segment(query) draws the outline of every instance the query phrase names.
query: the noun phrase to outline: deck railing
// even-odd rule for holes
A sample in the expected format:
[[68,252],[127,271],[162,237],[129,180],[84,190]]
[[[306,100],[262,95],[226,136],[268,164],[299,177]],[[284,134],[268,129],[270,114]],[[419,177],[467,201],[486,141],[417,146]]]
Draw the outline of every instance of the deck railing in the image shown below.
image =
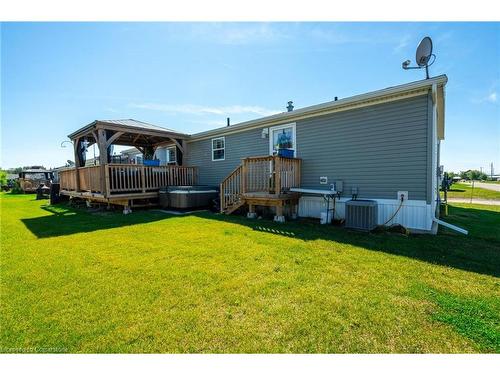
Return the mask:
[[242,166],[240,165],[234,170],[221,182],[220,187],[220,207],[222,211],[235,204],[240,198],[242,191]]
[[242,194],[256,192],[262,192],[272,194],[278,194],[291,188],[300,186],[301,172],[301,159],[295,158],[287,158],[276,156],[264,156],[260,157],[250,157],[242,160],[242,164],[223,180],[220,186],[220,190],[221,212],[225,210],[239,201]]
[[84,191],[97,192],[102,192],[101,179],[101,171],[100,166],[89,166],[87,167],[78,168],[78,173],[80,186],[80,190]]
[[60,187],[61,191],[62,190],[74,191],[77,190],[77,181],[76,176],[77,178],[76,169],[74,168],[69,168],[67,169],[61,170],[58,172]]
[[59,171],[60,189],[68,191],[80,191],[96,193],[100,193],[107,196],[113,193],[137,193],[155,191],[165,186],[195,185],[197,182],[197,171],[196,167],[175,166],[161,166],[155,167],[132,164],[109,164],[102,166],[95,166],[67,169]]
[[242,190],[244,193],[255,192],[267,192],[273,194],[278,194],[293,187],[300,187],[300,175],[301,159],[295,158],[287,158],[276,156],[266,156],[264,157],[251,157],[243,159],[242,165],[243,171],[243,183]]
[[156,190],[164,186],[171,186],[194,185],[197,183],[197,178],[196,167],[173,166],[160,166],[156,167],[130,164],[109,164],[107,174],[109,177],[109,189],[110,193],[119,192],[140,191],[144,192]]

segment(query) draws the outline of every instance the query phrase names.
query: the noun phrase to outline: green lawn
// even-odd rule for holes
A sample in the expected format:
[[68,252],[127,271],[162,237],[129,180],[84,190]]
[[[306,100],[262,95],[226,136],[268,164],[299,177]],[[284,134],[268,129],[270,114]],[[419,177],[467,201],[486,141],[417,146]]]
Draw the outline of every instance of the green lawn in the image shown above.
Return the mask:
[[[470,199],[471,197],[472,189],[471,184],[463,183],[455,183],[451,186],[451,190],[448,191],[448,198],[453,198]],[[500,192],[486,189],[482,188],[474,187],[473,194],[473,199],[500,200]],[[443,192],[441,192],[441,196],[443,196]]]
[[500,206],[453,205],[446,220],[471,229],[468,237],[446,231],[437,236],[388,233],[366,234],[308,222],[282,224],[207,213],[180,217],[152,211],[138,211],[126,216],[120,213],[90,212],[61,205],[52,207],[30,195],[1,194],[1,315],[0,352],[361,352],[500,352]]

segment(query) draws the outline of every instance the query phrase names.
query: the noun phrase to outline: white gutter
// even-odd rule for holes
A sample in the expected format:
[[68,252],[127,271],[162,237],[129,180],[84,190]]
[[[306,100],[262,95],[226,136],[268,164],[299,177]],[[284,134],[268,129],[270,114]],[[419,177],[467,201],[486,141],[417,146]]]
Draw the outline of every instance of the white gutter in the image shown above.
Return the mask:
[[437,84],[433,82],[432,87],[432,102],[433,100],[432,111],[433,109],[432,118],[432,187],[433,192],[432,199],[432,203],[436,203],[431,206],[432,208],[432,221],[435,223],[456,231],[465,235],[468,235],[468,231],[464,229],[454,225],[445,222],[436,217],[437,206],[438,202],[439,194],[439,189],[437,181],[438,166],[437,165],[437,103],[438,99]]
[[431,182],[432,196],[432,211],[436,212],[439,199],[439,192],[437,184],[438,161],[437,160],[437,94],[437,86],[434,82],[432,85],[432,128],[431,159],[431,164],[432,178]]

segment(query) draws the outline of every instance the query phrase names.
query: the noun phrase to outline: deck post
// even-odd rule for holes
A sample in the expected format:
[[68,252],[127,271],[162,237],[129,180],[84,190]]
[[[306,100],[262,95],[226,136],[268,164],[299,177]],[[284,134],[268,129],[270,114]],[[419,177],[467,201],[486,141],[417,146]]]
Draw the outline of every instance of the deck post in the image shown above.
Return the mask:
[[107,165],[102,166],[103,169],[104,167],[105,183],[105,194],[103,191],[103,195],[106,197],[108,197],[110,193],[110,183],[109,166]]
[[249,210],[248,208],[247,218],[254,219],[258,216],[257,215],[255,211],[255,206],[253,204],[249,204]]
[[141,167],[140,165],[141,172],[141,176],[142,192],[145,193],[146,191],[145,171],[145,168],[143,164]]
[[276,214],[274,217],[274,221],[277,222],[283,223],[285,222],[285,218],[283,210],[283,202],[278,202],[276,206]]
[[275,159],[274,166],[274,174],[275,178],[274,185],[275,194],[280,194],[281,192],[281,161],[279,156],[274,156],[274,161]]
[[246,190],[247,180],[247,170],[248,166],[247,163],[247,159],[243,159],[242,162],[241,184],[241,193],[246,193],[247,189]]

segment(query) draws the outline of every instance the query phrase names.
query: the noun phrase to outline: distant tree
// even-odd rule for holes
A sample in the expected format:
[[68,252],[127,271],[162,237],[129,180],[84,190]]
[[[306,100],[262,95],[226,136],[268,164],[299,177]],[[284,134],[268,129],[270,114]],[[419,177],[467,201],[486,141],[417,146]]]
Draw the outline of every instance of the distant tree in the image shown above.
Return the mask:
[[17,174],[23,170],[23,167],[18,167],[14,168],[10,168],[8,171],[8,173],[13,174]]
[[472,180],[476,181],[478,180],[482,181],[487,179],[488,175],[487,174],[482,172],[475,169],[473,169],[468,171],[462,172],[460,172],[460,178],[462,178],[465,180]]
[[7,184],[7,172],[2,170],[0,170],[0,186],[3,186]]
[[463,180],[468,180],[470,179],[469,172],[471,171],[461,171],[460,174],[460,178]]
[[468,172],[468,176],[469,180],[477,180],[480,174],[480,172],[476,170],[471,170]]

